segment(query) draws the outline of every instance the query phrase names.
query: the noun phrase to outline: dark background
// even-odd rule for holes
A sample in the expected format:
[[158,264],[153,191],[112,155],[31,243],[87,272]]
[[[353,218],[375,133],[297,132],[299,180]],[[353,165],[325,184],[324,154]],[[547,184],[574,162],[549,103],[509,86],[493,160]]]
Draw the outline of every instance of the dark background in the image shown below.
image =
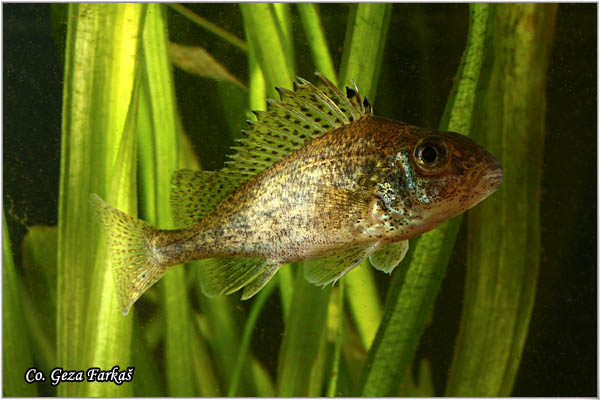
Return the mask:
[[[597,185],[597,6],[593,4],[559,4],[554,47],[549,71],[547,92],[548,104],[541,213],[542,229],[542,255],[536,300],[513,396],[597,396],[597,390]],[[15,248],[19,247],[27,226],[38,224],[56,225],[59,169],[64,26],[52,24],[50,4],[3,4],[3,200],[11,237]],[[377,114],[432,128],[438,125],[465,44],[468,24],[467,4],[451,5],[396,4],[393,11],[375,108]],[[193,138],[205,167],[218,168],[222,162],[230,144],[226,123],[220,120],[219,102],[197,93],[214,93],[215,83],[176,70],[175,75],[180,112],[185,129]],[[417,355],[432,360],[437,395],[442,393],[459,322],[465,272],[459,244],[436,304],[433,318],[422,339]],[[237,76],[247,82],[245,56],[196,27],[179,15],[169,11],[171,38],[181,43],[204,46]],[[328,4],[320,7],[335,64],[339,65],[344,37],[347,6]],[[234,4],[185,5],[243,38],[240,13]],[[313,74],[307,44],[299,39],[295,45],[299,76],[309,77]],[[278,348],[268,336],[256,338],[255,348]],[[457,243],[465,243],[465,232],[461,231]],[[295,19],[294,30],[301,33],[301,25]],[[15,251],[17,266],[21,257]]]

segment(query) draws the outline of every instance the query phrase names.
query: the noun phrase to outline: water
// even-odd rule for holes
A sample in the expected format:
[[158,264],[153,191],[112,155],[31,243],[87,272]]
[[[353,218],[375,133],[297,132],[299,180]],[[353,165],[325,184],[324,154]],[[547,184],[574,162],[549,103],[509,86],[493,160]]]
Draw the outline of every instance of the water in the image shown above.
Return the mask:
[[[542,254],[536,302],[513,396],[594,396],[596,392],[596,278],[596,63],[596,5],[563,5],[559,7],[553,53],[548,76],[548,105],[541,204]],[[4,205],[18,270],[22,262],[20,248],[26,225],[56,225],[57,218],[62,82],[62,61],[64,25],[51,26],[49,5],[6,4],[4,8]],[[399,5],[394,5],[375,105],[376,114],[426,126],[437,127],[463,51],[468,25],[467,5]],[[190,137],[205,168],[213,169],[221,167],[232,141],[231,134],[243,127],[244,110],[232,111],[227,118],[223,109],[233,90],[175,69],[178,105],[184,128]],[[417,355],[431,360],[437,395],[444,387],[460,316],[464,270],[464,247],[466,232],[460,232],[455,253],[437,301],[433,318],[421,340]],[[169,11],[170,39],[178,42],[203,46],[245,83],[248,79],[245,55],[194,25],[178,14]],[[271,376],[275,376],[283,326],[279,298],[273,295],[266,304],[252,339],[253,352]],[[344,23],[349,11],[344,5],[322,5],[322,16],[334,62],[339,66],[344,39]],[[234,4],[217,5],[188,5],[191,9],[240,37],[244,37],[239,10]],[[299,76],[312,77],[312,62],[299,19],[295,17],[296,59]],[[235,305],[233,314],[240,327],[248,316],[249,302]],[[143,323],[135,328],[150,329],[155,309],[148,305],[141,315]],[[377,283],[384,295],[390,279],[378,273]],[[199,309],[201,300],[192,298],[192,307]],[[158,344],[155,351],[159,364],[162,347]],[[52,393],[46,386],[39,393]]]

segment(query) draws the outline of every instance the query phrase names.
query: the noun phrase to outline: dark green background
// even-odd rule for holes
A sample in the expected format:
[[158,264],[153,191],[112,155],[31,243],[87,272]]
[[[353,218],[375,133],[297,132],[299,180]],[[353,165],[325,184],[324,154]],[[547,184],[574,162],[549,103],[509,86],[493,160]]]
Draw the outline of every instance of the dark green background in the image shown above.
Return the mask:
[[[548,105],[541,212],[543,249],[536,302],[513,396],[597,396],[597,302],[597,213],[596,209],[597,177],[597,6],[593,4],[560,4],[548,80]],[[60,133],[62,86],[62,48],[64,25],[52,25],[50,5],[20,4],[3,4],[3,179],[3,199],[13,243],[19,247],[27,224],[56,224],[60,149]],[[374,105],[376,114],[430,127],[438,125],[466,41],[468,14],[467,4],[451,5],[396,4],[393,9],[382,72]],[[221,165],[231,143],[219,98],[215,98],[215,83],[175,70],[178,103],[185,129],[193,139],[205,168],[214,169]],[[432,359],[437,394],[442,394],[460,316],[464,276],[464,231],[460,232],[455,252],[429,325],[418,349],[418,356]],[[243,81],[247,81],[246,59],[243,54],[170,11],[171,39],[181,43],[204,46]],[[345,30],[346,5],[321,5],[322,16],[335,64],[339,65]],[[243,38],[241,17],[235,5],[186,5],[190,8]],[[279,343],[278,330],[265,329],[253,339],[258,358],[265,359],[267,367],[275,367]],[[295,18],[297,75],[312,78],[312,64],[299,21]],[[278,311],[278,303],[274,298],[259,323]],[[387,276],[377,274],[382,290],[387,288]],[[21,258],[16,250],[17,266]]]

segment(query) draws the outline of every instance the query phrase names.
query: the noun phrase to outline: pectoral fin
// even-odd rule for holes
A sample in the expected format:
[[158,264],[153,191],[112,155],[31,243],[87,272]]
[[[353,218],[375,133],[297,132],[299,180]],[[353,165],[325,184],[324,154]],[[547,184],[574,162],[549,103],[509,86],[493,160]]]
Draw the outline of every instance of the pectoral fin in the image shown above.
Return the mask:
[[211,297],[230,294],[240,289],[252,281],[270,266],[266,259],[258,258],[213,258],[205,261],[199,270],[201,287],[202,291],[206,296]]
[[373,267],[378,270],[382,271],[386,273],[391,273],[396,266],[400,263],[405,256],[409,248],[408,240],[405,241],[389,243],[379,249],[369,256],[369,259]]
[[305,261],[304,266],[304,274],[307,281],[316,285],[325,285],[331,282],[335,282],[346,273],[360,263],[363,259],[371,254],[378,244],[361,245],[350,247],[325,254],[316,258]]

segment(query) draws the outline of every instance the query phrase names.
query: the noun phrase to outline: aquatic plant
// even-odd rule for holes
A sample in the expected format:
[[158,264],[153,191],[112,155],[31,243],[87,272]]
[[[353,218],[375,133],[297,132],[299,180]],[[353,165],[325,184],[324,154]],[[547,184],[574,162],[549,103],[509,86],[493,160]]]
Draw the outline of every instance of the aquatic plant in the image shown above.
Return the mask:
[[[110,267],[88,204],[89,193],[96,192],[113,205],[135,216],[139,198],[141,218],[166,229],[172,226],[169,193],[171,172],[182,167],[199,168],[209,160],[200,159],[180,120],[171,59],[180,67],[209,79],[219,79],[214,93],[200,95],[221,98],[228,131],[224,143],[233,140],[248,109],[264,109],[266,97],[275,97],[274,86],[291,87],[300,63],[309,64],[342,86],[355,81],[377,109],[378,88],[393,5],[386,4],[354,4],[349,7],[338,74],[328,44],[329,26],[325,26],[314,4],[240,4],[246,42],[182,7],[153,4],[70,4],[67,12],[59,217],[57,232],[32,227],[23,246],[28,260],[23,282],[15,272],[4,225],[4,364],[18,367],[4,369],[4,394],[10,396],[44,394],[66,396],[235,396],[440,395],[442,388],[434,388],[429,361],[419,363],[419,383],[409,369],[447,267],[462,218],[456,218],[411,243],[411,252],[391,278],[384,306],[376,278],[368,265],[361,265],[332,287],[321,289],[306,282],[297,264],[283,269],[249,304],[240,304],[237,296],[208,299],[201,294],[196,273],[203,261],[172,269],[127,317],[118,312]],[[544,87],[556,5],[496,5],[470,5],[469,38],[440,126],[474,137],[501,159],[507,179],[498,193],[470,213],[465,303],[446,395],[510,395],[533,304],[539,259],[539,203],[541,156],[544,132]],[[205,50],[170,43],[168,13],[179,12],[247,56],[248,85],[236,74],[237,67],[219,62]],[[132,381],[118,385],[103,383],[67,383],[50,387],[49,371],[57,365],[65,370],[110,369],[136,367]],[[255,349],[252,337],[275,329],[281,337],[279,349]],[[36,386],[24,383],[20,369],[30,365],[46,372],[47,380]],[[295,53],[294,17],[300,22],[308,53]],[[267,363],[264,351],[278,351],[276,367]],[[39,255],[40,251],[54,252],[56,261]],[[513,200],[518,197],[523,208],[515,212]]]

